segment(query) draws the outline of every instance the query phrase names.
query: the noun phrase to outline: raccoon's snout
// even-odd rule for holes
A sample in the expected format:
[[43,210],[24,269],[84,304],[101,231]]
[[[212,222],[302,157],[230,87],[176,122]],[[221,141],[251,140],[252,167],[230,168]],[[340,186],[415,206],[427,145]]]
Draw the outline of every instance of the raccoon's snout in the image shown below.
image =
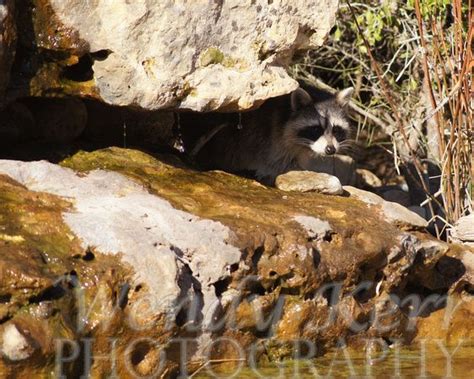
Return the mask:
[[328,155],[334,155],[336,153],[336,149],[335,147],[331,145],[327,145],[325,149],[325,153]]

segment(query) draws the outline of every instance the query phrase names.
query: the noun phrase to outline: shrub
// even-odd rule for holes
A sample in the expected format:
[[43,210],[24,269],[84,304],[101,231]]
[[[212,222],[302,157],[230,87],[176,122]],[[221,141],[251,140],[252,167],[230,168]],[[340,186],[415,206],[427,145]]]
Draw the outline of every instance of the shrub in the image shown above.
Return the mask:
[[[336,24],[326,42],[320,49],[307,52],[293,68],[294,75],[317,85],[331,88],[356,87],[356,96],[351,105],[357,117],[359,134],[366,135],[365,142],[382,144],[392,154],[396,167],[404,173],[412,191],[421,190],[423,194],[420,204],[429,210],[436,233],[440,237],[459,217],[472,212],[473,146],[473,122],[472,74],[474,63],[472,52],[472,43],[474,32],[474,22],[469,7],[471,2],[440,0],[410,0],[406,2],[387,0],[367,0],[358,2],[346,2],[341,4]],[[383,139],[374,140],[373,135],[385,135]]]

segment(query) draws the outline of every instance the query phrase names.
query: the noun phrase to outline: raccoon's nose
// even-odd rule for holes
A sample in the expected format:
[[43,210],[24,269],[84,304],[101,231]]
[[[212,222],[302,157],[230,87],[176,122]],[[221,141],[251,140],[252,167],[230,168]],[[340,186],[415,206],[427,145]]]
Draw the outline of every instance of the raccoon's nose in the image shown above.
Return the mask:
[[336,150],[334,146],[331,145],[327,145],[325,149],[325,153],[328,155],[332,155],[336,153]]

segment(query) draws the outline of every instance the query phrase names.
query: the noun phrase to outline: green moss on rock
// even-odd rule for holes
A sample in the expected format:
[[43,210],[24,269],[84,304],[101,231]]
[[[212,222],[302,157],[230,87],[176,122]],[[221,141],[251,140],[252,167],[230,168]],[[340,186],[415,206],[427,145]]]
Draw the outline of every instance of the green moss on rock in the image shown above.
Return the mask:
[[200,66],[205,67],[212,64],[219,64],[223,62],[224,58],[224,54],[218,48],[214,47],[209,47],[209,48],[203,51],[200,55]]
[[[64,222],[62,213],[72,211],[72,204],[56,195],[31,191],[8,177],[0,174],[0,336],[7,325],[14,325],[28,335],[32,350],[31,357],[14,366],[0,358],[0,371],[6,377],[50,377],[50,373],[54,371],[55,341],[59,339],[79,339],[82,331],[78,329],[77,318],[81,311],[77,295],[81,296],[87,309],[91,307],[99,289],[118,290],[120,284],[127,281],[130,274],[117,257],[95,254],[93,260],[84,260],[85,252],[79,241]],[[85,333],[91,324],[85,324]],[[100,302],[101,307],[105,306],[104,302]]]
[[[151,192],[167,200],[175,207],[201,217],[218,221],[227,226],[234,232],[236,237],[233,242],[242,249],[256,249],[260,244],[269,255],[278,252],[278,257],[269,257],[262,260],[262,266],[286,273],[295,253],[295,246],[308,244],[307,232],[292,217],[298,215],[307,215],[328,221],[333,231],[334,236],[331,243],[324,243],[322,254],[328,259],[327,264],[334,268],[334,272],[352,271],[363,262],[367,264],[379,265],[385,258],[384,252],[394,245],[399,232],[395,227],[384,221],[376,211],[369,209],[367,205],[349,197],[327,196],[314,193],[288,193],[264,186],[254,181],[219,171],[202,172],[184,167],[177,159],[162,156],[159,160],[143,152],[118,148],[110,148],[89,153],[81,152],[61,163],[66,167],[85,172],[96,169],[104,169],[116,171],[129,177],[141,184]],[[317,286],[323,278],[316,279],[318,274],[314,272],[315,277],[304,278],[298,292],[309,290],[305,286]],[[371,235],[371,248],[366,250],[366,235]]]

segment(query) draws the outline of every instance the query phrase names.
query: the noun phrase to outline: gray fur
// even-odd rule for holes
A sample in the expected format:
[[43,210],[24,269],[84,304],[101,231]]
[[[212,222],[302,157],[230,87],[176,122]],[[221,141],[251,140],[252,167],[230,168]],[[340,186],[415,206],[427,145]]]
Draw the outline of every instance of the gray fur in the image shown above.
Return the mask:
[[[339,151],[343,143],[350,135],[350,124],[347,118],[345,108],[351,94],[351,89],[346,89],[335,95],[331,95],[313,88],[309,91],[300,88],[291,94],[269,100],[257,110],[241,114],[243,129],[238,129],[234,124],[228,123],[213,136],[203,147],[198,156],[198,160],[210,168],[216,168],[232,172],[253,172],[258,179],[271,184],[277,176],[291,170],[311,170],[314,166],[313,162],[318,156],[327,155],[327,146],[333,146],[335,151],[329,151],[331,155]],[[336,141],[335,134],[340,136],[344,133],[344,138]],[[314,141],[319,129],[321,136]]]

